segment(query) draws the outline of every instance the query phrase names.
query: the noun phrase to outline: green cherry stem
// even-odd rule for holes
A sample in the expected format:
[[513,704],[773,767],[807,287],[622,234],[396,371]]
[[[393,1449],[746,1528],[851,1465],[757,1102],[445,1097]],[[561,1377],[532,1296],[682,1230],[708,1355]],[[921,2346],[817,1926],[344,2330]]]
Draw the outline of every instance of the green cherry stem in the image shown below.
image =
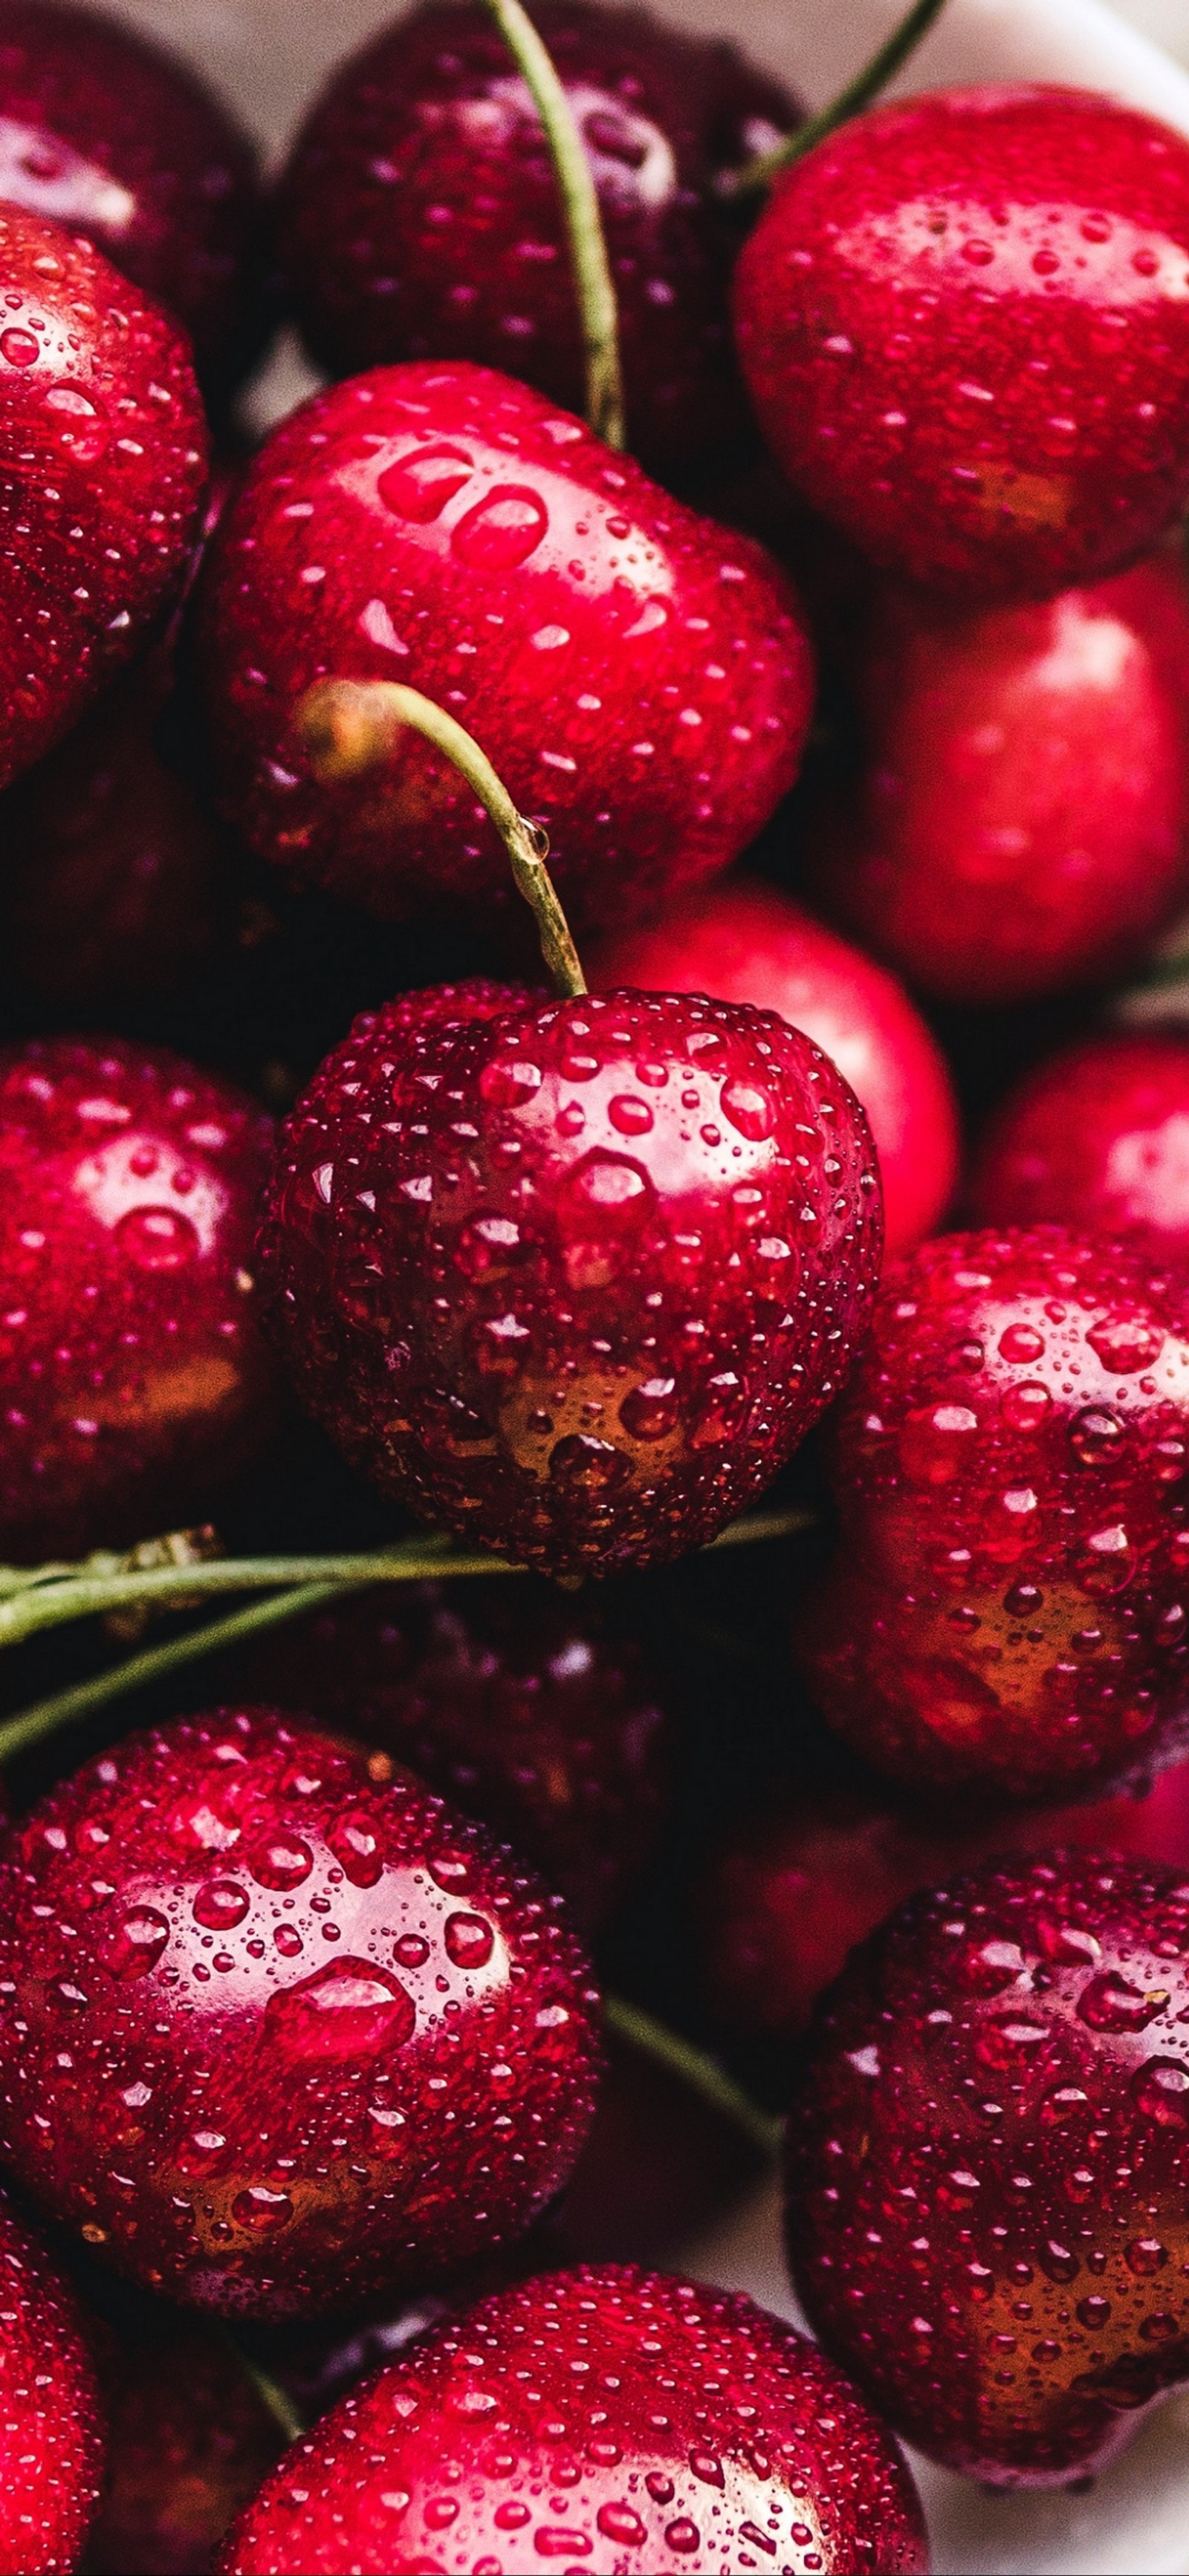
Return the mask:
[[451,762],[475,794],[503,839],[517,887],[535,916],[544,960],[562,998],[579,998],[588,991],[571,934],[545,862],[549,846],[546,832],[520,813],[485,753],[465,729],[438,704],[404,684],[386,681],[357,682],[345,679],[317,682],[298,703],[294,722],[319,783],[331,785],[366,774],[389,758],[402,729],[412,727]]
[[763,2111],[712,2056],[672,2030],[639,2005],[612,1994],[604,1994],[602,2007],[605,2030],[691,2089],[742,2132],[767,2161],[773,2161],[780,2150],[784,2121]]
[[721,192],[731,199],[765,191],[782,172],[802,159],[830,134],[870,105],[911,55],[940,14],[946,0],[918,0],[870,60],[830,104],[809,118],[787,139],[724,178]]
[[562,201],[584,343],[587,419],[591,429],[611,447],[621,450],[627,445],[616,298],[592,168],[579,128],[553,61],[520,0],[485,0],[486,6],[516,62],[540,116]]
[[223,2328],[223,2339],[235,2364],[252,2387],[288,2446],[301,2438],[307,2428],[304,2419],[287,2392],[243,2347],[229,2329]]

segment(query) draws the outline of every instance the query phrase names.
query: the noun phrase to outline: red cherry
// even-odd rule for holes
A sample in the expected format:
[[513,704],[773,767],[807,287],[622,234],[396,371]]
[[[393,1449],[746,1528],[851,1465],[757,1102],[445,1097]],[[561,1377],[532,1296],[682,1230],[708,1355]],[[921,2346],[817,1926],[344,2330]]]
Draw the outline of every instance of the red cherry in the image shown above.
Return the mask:
[[1162,552],[1114,580],[1037,605],[969,611],[885,586],[875,601],[855,674],[867,737],[865,776],[848,805],[817,828],[812,873],[823,901],[921,988],[956,1003],[1013,1002],[1122,972],[1184,900],[1189,876],[1189,585],[1178,557]]
[[[314,355],[337,375],[397,359],[469,359],[516,375],[575,412],[583,407],[584,368],[577,302],[555,175],[536,111],[497,28],[458,2],[415,9],[343,65],[304,122],[280,185],[279,242],[298,316]],[[617,294],[631,446],[658,471],[689,468],[746,429],[746,405],[733,365],[728,284],[739,235],[716,192],[719,177],[796,127],[801,112],[790,93],[720,40],[707,42],[661,24],[641,8],[546,0],[532,11],[562,79],[591,157]]]
[[256,296],[257,179],[255,150],[224,107],[188,67],[112,19],[53,0],[5,0],[0,48],[0,198],[93,241],[115,268],[169,308],[193,338],[197,368],[210,389],[225,393],[254,352],[260,335]]
[[794,779],[812,705],[811,653],[791,586],[759,547],[691,513],[538,394],[486,371],[459,364],[384,368],[319,395],[273,433],[228,508],[211,548],[205,599],[207,690],[225,804],[257,852],[391,919],[447,899],[461,906],[514,904],[505,851],[455,770],[407,732],[381,772],[351,783],[319,783],[293,717],[303,694],[321,677],[410,682],[476,734],[519,808],[549,829],[552,871],[574,927],[659,908],[670,892],[726,865],[755,833]]
[[105,2491],[84,2564],[92,2576],[207,2576],[213,2552],[236,2514],[250,2501],[284,2445],[278,2425],[221,2333],[191,2319],[140,2314],[105,2381],[110,2425]]
[[878,1155],[884,1196],[886,1243],[889,1254],[907,1249],[941,1223],[952,1196],[958,1169],[958,1110],[943,1055],[896,980],[776,889],[744,877],[733,877],[668,910],[663,925],[612,939],[584,959],[594,989],[633,987],[702,992],[776,1012],[831,1057],[866,1111]]
[[251,1269],[253,1217],[271,1132],[270,1121],[239,1091],[167,1052],[119,1040],[52,1038],[0,1049],[0,1399],[5,1425],[0,1480],[0,1548],[20,1562],[143,1538],[194,1513],[260,1449],[274,1418],[273,1373],[256,1327]]
[[836,131],[779,182],[736,270],[739,352],[768,443],[790,477],[881,564],[969,599],[1037,596],[1117,570],[1155,540],[1189,493],[1189,145],[1169,128],[1104,96],[1038,85],[935,92],[886,105]]
[[565,2178],[590,2119],[597,2046],[585,1958],[544,1889],[474,1825],[386,1760],[270,1710],[227,1710],[128,1739],[51,1792],[12,1839],[0,1876],[0,2125],[7,2159],[32,2191],[124,2272],[202,2307],[267,2315],[311,2314],[429,2278],[522,2231]]
[[1135,1232],[1158,1258],[1183,1264],[1189,1252],[1189,1040],[1172,1029],[1096,1036],[1044,1063],[1012,1093],[991,1122],[970,1178],[970,1198],[979,1219],[996,1224],[1064,1220],[1084,1231]]
[[843,1529],[835,1565],[798,1618],[797,1652],[827,1718],[882,1771],[924,1785],[980,1780],[1019,1796],[1057,1795],[1167,1748],[1185,1701],[1189,1533],[1183,1497],[1189,1422],[1189,1347],[1182,1300],[1128,1247],[1046,1227],[942,1236],[893,1268],[876,1306],[873,1336],[835,1419],[832,1471]]
[[235,2528],[221,2562],[223,2576],[378,2576],[439,2566],[523,2567],[547,2560],[636,2571],[712,2563],[728,2575],[764,2563],[831,2576],[922,2571],[927,2563],[920,2509],[903,2460],[846,2381],[802,2336],[746,2299],[631,2267],[593,2266],[539,2277],[485,2301],[459,2322],[449,2318],[402,2360],[381,2371],[293,2448]]
[[948,2465],[998,2484],[1053,2485],[1101,2468],[1133,2432],[1139,2410],[1189,2373],[1184,2170],[1189,2091],[1184,1952],[1189,1943],[1189,1895],[1182,1871],[1059,1852],[1029,1863],[1007,1861],[913,1900],[855,1957],[819,2016],[804,2086],[790,2118],[787,2225],[794,2276],[816,2329],[896,2430]]
[[712,1536],[785,1462],[839,1383],[865,1327],[880,1256],[879,1186],[865,1118],[834,1066],[805,1037],[750,1007],[654,993],[532,1003],[513,993],[492,1018],[451,1018],[434,992],[365,1017],[323,1066],[282,1132],[259,1249],[271,1325],[299,1395],[358,1467],[413,1511],[557,1576],[669,1560]]
[[9,2575],[67,2576],[76,2568],[99,2497],[104,2448],[98,2384],[83,2319],[73,2295],[44,2249],[0,2200],[0,2264],[3,2274],[3,2333],[0,2337],[0,2567]]

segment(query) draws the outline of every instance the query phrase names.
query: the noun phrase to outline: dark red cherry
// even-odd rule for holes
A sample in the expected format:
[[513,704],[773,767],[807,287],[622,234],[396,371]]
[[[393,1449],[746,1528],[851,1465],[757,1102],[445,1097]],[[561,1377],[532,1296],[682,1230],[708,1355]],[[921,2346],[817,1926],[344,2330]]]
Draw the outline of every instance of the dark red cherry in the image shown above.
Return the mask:
[[1189,144],[1169,128],[1104,96],[1053,87],[987,87],[929,93],[880,107],[837,131],[779,182],[736,270],[736,315],[741,359],[769,446],[790,477],[877,561],[911,579],[970,600],[1038,596],[1115,571],[1155,541],[1189,493]]
[[214,2551],[237,2513],[250,2501],[284,2446],[279,2426],[227,2338],[198,2321],[162,2312],[152,2318],[140,2313],[104,2378],[109,2420],[107,2472],[102,2504],[86,2551],[85,2576],[207,2576]]
[[810,648],[791,586],[760,548],[686,509],[547,400],[504,377],[460,364],[386,367],[320,394],[280,426],[252,464],[213,541],[205,593],[206,688],[224,804],[256,850],[293,874],[392,918],[446,902],[467,907],[514,904],[505,849],[452,766],[408,733],[377,772],[349,785],[319,783],[293,718],[304,692],[322,676],[405,681],[441,703],[478,738],[521,810],[548,828],[553,872],[575,928],[660,909],[671,893],[726,865],[756,832],[795,777],[813,698]]
[[57,0],[5,0],[0,19],[0,197],[95,243],[118,270],[170,309],[193,339],[196,366],[209,391],[225,393],[254,352],[260,333],[257,299],[257,183],[255,150],[223,105],[183,63],[104,14]]
[[894,2446],[844,2378],[806,2339],[747,2300],[664,2275],[611,2265],[544,2275],[486,2300],[461,2320],[448,2319],[403,2359],[379,2372],[292,2449],[235,2528],[220,2564],[225,2576],[391,2576],[391,2570],[588,2564],[629,2576],[671,2565],[736,2572],[767,2564],[829,2576],[915,2576],[927,2566],[923,2524],[909,2474]]
[[99,2499],[104,2450],[99,2385],[81,2311],[56,2266],[4,2200],[0,2202],[0,2268],[4,2290],[0,2350],[0,2568],[5,2576],[68,2576],[80,2563],[84,2541]]
[[429,2279],[521,2232],[565,2179],[589,2123],[598,2050],[587,1964],[554,1899],[484,1833],[384,1757],[259,1708],[225,1711],[127,1739],[49,1794],[10,1841],[0,1877],[0,2117],[5,2157],[30,2191],[122,2271],[204,2308],[278,2316],[316,2313]]
[[20,1562],[148,1537],[198,1512],[259,1451],[273,1424],[275,1374],[257,1329],[252,1264],[254,1215],[271,1137],[271,1124],[244,1094],[165,1051],[120,1040],[61,1038],[29,1041],[0,1050],[0,1402],[5,1423],[0,1470],[0,1550]]
[[819,2012],[806,2079],[789,2120],[787,2225],[794,2276],[816,2330],[894,2428],[934,2457],[979,2479],[1014,2485],[1055,2485],[1099,2469],[1127,2440],[1143,2407],[1189,2374],[1185,2168],[1189,2147],[1189,2046],[1186,2035],[1189,1892],[1183,1871],[1060,1851],[1032,1862],[1006,1860],[911,1901],[857,1954]]
[[1184,901],[1189,880],[1189,588],[1179,553],[1162,551],[1120,577],[1037,604],[970,610],[883,585],[875,597],[854,672],[865,733],[865,768],[849,801],[810,829],[811,875],[821,901],[924,991],[961,1003],[1006,1003],[1121,974]]
[[87,241],[10,205],[0,207],[0,545],[5,567],[5,615],[0,650],[0,786],[6,785],[65,731],[110,675],[131,656],[160,604],[182,575],[206,475],[208,435],[183,332],[153,301],[128,284]]
[[[337,71],[298,135],[279,189],[279,243],[297,316],[314,355],[336,375],[399,359],[471,359],[517,376],[575,412],[583,407],[584,367],[577,303],[558,189],[539,119],[500,33],[477,9],[454,4],[418,8],[385,29]],[[734,366],[728,285],[739,236],[716,191],[719,178],[796,127],[801,112],[790,93],[720,39],[705,41],[661,24],[641,8],[547,0],[532,15],[560,73],[594,170],[618,302],[630,445],[655,471],[683,473],[745,430],[747,408]]]
[[921,1785],[981,1781],[1018,1796],[1056,1796],[1168,1750],[1184,1711],[1189,1563],[1185,1476],[1189,1442],[1189,1340],[1184,1299],[1138,1250],[1052,1227],[942,1236],[892,1268],[876,1306],[873,1334],[834,1422],[831,1470],[842,1526],[834,1567],[797,1616],[796,1651],[827,1718],[880,1770]]
[[880,1258],[880,1190],[865,1117],[833,1064],[772,1014],[687,996],[626,994],[538,1004],[509,993],[507,1009],[451,1022],[432,991],[421,1023],[417,995],[364,1019],[324,1064],[281,1134],[259,1247],[271,1329],[299,1395],[361,1471],[418,1514],[557,1576],[667,1560],[710,1538],[785,1462],[842,1379],[865,1328]]
[[953,1194],[958,1165],[958,1111],[945,1059],[897,980],[778,890],[746,876],[734,876],[669,909],[661,925],[610,940],[584,958],[594,988],[636,987],[701,992],[775,1012],[812,1039],[842,1072],[867,1114],[880,1163],[888,1253],[905,1250],[940,1225]]
[[977,1155],[968,1190],[979,1220],[996,1224],[1060,1220],[1084,1230],[1135,1234],[1157,1259],[1183,1267],[1189,1254],[1189,1040],[1175,1028],[1097,1035],[1047,1061],[1017,1087],[993,1118]]

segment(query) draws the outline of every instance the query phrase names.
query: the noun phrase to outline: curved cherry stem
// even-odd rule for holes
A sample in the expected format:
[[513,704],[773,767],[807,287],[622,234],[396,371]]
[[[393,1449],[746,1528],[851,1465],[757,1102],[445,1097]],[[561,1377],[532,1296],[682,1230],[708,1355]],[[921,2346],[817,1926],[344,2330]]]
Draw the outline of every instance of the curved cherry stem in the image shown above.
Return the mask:
[[548,51],[520,0],[484,0],[530,91],[542,123],[562,201],[584,342],[587,419],[591,429],[611,447],[621,450],[627,445],[616,297],[590,159],[562,83]]
[[916,0],[902,21],[856,76],[829,105],[807,119],[789,138],[722,179],[722,193],[731,199],[766,190],[783,171],[801,160],[832,132],[870,105],[914,51],[940,14],[946,0]]
[[364,775],[386,762],[403,728],[412,727],[449,760],[475,794],[503,839],[517,888],[533,912],[546,965],[562,998],[579,998],[588,991],[573,939],[546,865],[549,843],[544,830],[521,814],[480,745],[452,716],[422,693],[403,684],[386,681],[357,682],[345,679],[316,682],[298,703],[294,721],[318,781],[331,785]]
[[602,2001],[603,2022],[607,2031],[695,2092],[715,2111],[730,2121],[769,2162],[777,2157],[783,2137],[784,2121],[760,2108],[714,2057],[670,2029],[642,2007],[613,1994],[604,1994]]

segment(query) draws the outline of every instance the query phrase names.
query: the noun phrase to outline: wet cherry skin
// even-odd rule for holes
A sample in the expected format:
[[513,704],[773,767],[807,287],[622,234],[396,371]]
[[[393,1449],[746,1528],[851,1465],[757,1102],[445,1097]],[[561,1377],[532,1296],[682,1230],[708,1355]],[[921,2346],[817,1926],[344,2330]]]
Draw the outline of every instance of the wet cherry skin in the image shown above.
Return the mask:
[[255,1209],[270,1150],[271,1124],[242,1092],[165,1051],[120,1039],[33,1039],[0,1050],[0,1401],[5,1416],[0,1478],[0,1548],[8,1561],[27,1562],[145,1538],[195,1516],[261,1450],[275,1419],[275,1372],[257,1326],[252,1266]]
[[968,601],[1038,596],[1118,570],[1157,539],[1189,492],[1189,144],[1167,127],[1103,96],[1052,87],[986,87],[928,93],[882,106],[843,127],[779,181],[736,269],[736,321],[743,368],[772,453],[809,499],[889,570]]
[[358,1468],[413,1512],[556,1576],[666,1561],[707,1540],[776,1474],[841,1381],[866,1325],[880,1260],[880,1194],[864,1113],[827,1057],[771,1014],[688,996],[631,994],[542,1003],[481,988],[485,1019],[463,987],[462,1009],[438,990],[366,1016],[326,1061],[281,1133],[259,1246],[267,1321],[296,1392]]
[[6,0],[0,19],[0,197],[95,243],[117,270],[170,309],[193,340],[196,365],[208,392],[226,392],[257,344],[257,181],[254,149],[223,106],[187,66],[97,10],[42,0]]
[[206,477],[208,443],[203,410],[183,331],[159,306],[120,276],[88,242],[13,206],[0,206],[0,551],[5,567],[5,621],[0,647],[0,787],[62,735],[103,683],[133,653],[171,586],[180,583]]
[[621,987],[697,992],[774,1011],[813,1040],[836,1064],[867,1113],[878,1156],[884,1197],[886,1250],[903,1252],[941,1225],[958,1177],[958,1108],[943,1054],[897,980],[782,892],[745,875],[733,875],[670,907],[662,924],[608,940],[584,956],[593,990]]
[[219,2565],[225,2576],[391,2576],[394,2570],[590,2563],[629,2576],[667,2566],[734,2572],[769,2563],[828,2576],[917,2576],[927,2565],[923,2526],[909,2474],[893,2444],[842,2375],[803,2337],[744,2298],[629,2266],[604,2265],[539,2276],[443,2323],[404,2358],[380,2371],[293,2448],[234,2529]]
[[234,2517],[252,2497],[284,2446],[280,2428],[223,2334],[202,2321],[161,2310],[152,2321],[138,2311],[134,2331],[123,2338],[104,2381],[109,2427],[105,2492],[88,2546],[83,2576],[208,2576],[213,2553]]
[[818,2012],[805,2079],[789,2119],[787,2228],[794,2278],[815,2329],[894,2429],[946,2464],[998,2484],[1056,2485],[1100,2468],[1127,2440],[1142,2407],[1189,2374],[1189,2304],[1185,2289],[1189,2055],[1184,2026],[1189,1897],[1183,1870],[1060,1850],[1033,1860],[1005,1860],[911,1900],[858,1952]]
[[[584,374],[576,297],[554,173],[536,111],[497,28],[459,1],[412,10],[339,68],[298,135],[279,189],[279,238],[292,300],[312,353],[336,375],[400,359],[470,359],[522,378],[571,411],[583,410]],[[721,40],[702,40],[661,24],[642,9],[548,0],[533,13],[565,85],[593,165],[617,295],[630,446],[654,471],[683,473],[744,430],[748,414],[733,362],[728,286],[739,235],[715,193],[718,178],[795,127],[800,111],[788,92]]]
[[1189,1041],[1175,1028],[1103,1033],[1050,1058],[1016,1087],[992,1119],[975,1160],[969,1183],[970,1206],[980,1221],[998,1225],[1062,1221],[1084,1230],[1135,1235],[1159,1260],[1182,1267],[1189,1256]]
[[589,2123],[599,2050],[586,1960],[547,1890],[486,1834],[387,1759],[270,1710],[227,1710],[129,1738],[51,1792],[11,1839],[0,1872],[6,1930],[0,1938],[0,2122],[6,2160],[38,2199],[82,2232],[118,2270],[203,2308],[276,2317],[338,2309],[429,2279],[523,2231],[568,2174]]
[[924,1787],[979,1782],[1019,1797],[1058,1796],[1171,1751],[1184,1710],[1189,1562],[1184,1480],[1189,1429],[1189,1337],[1184,1296],[1137,1250],[1054,1226],[941,1236],[891,1268],[877,1303],[872,1336],[833,1421],[830,1469],[842,1527],[834,1564],[796,1619],[795,1653],[827,1719],[881,1772]]
[[82,2312],[55,2264],[5,2200],[0,2202],[0,2282],[3,2288],[0,2346],[0,2576],[73,2576],[99,2498],[104,2446],[99,2385]]
[[958,1004],[1011,1003],[1120,974],[1185,901],[1189,878],[1189,585],[1179,553],[1160,551],[1122,576],[1039,603],[971,610],[884,584],[877,589],[852,668],[865,739],[864,774],[849,799],[810,828],[811,880],[823,905],[924,991]]
[[447,707],[480,742],[520,808],[549,830],[552,871],[574,928],[660,909],[670,893],[726,865],[758,830],[795,777],[813,698],[811,649],[791,585],[761,548],[685,508],[546,399],[501,375],[459,363],[382,368],[321,393],[282,423],[257,456],[222,520],[208,559],[203,627],[207,698],[224,806],[255,849],[293,874],[391,919],[446,903],[473,909],[515,903],[504,847],[454,769],[408,733],[378,771],[355,783],[319,784],[294,725],[294,707],[320,677],[406,682]]

